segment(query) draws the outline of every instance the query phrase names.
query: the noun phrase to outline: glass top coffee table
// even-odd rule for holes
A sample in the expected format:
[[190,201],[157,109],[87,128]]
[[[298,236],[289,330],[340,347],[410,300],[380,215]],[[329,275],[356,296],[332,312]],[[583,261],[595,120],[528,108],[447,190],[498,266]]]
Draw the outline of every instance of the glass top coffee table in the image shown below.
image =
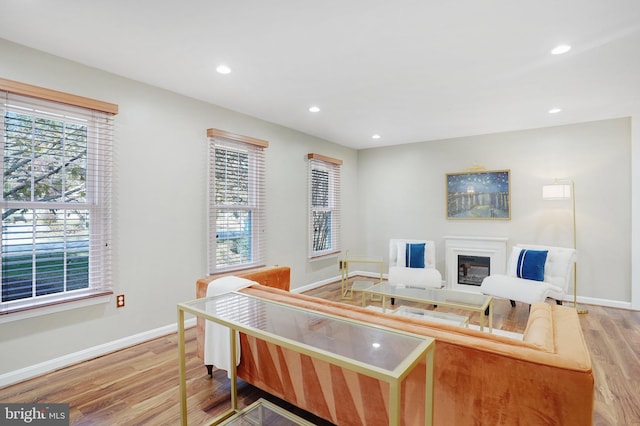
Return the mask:
[[484,331],[487,319],[484,314],[488,309],[488,325],[490,333],[493,328],[493,298],[487,295],[443,289],[412,287],[384,282],[372,286],[363,291],[372,295],[378,295],[382,297],[382,306],[384,311],[386,306],[385,302],[387,297],[415,302],[442,306],[474,312],[480,312],[480,330]]
[[465,316],[429,310],[422,309],[406,306],[401,306],[392,312],[392,314],[407,317],[425,319],[432,321],[468,328],[469,322],[469,318]]

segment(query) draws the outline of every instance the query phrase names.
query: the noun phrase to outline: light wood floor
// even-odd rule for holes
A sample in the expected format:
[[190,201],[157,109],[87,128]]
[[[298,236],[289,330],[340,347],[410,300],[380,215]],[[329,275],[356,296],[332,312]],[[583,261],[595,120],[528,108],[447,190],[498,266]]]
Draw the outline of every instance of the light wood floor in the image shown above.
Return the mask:
[[[65,402],[70,404],[71,425],[174,425],[180,423],[177,347],[177,336],[173,334],[44,375],[0,390],[0,402],[54,403]],[[589,313],[580,316],[583,332],[592,358],[596,390],[595,399],[594,424],[598,426],[621,425],[640,425],[640,395],[637,391],[640,374],[640,312],[592,306],[588,306]],[[202,424],[225,409],[229,396],[229,382],[224,371],[215,371],[213,378],[207,376],[205,368],[195,354],[195,330],[190,328],[187,332],[187,364],[189,421],[191,425]],[[519,304],[512,309],[508,301],[495,301],[494,326],[508,331],[523,332],[529,310],[526,305]],[[327,424],[319,419],[298,410],[245,383],[241,383],[239,395],[242,407],[262,397],[272,400],[316,423]],[[340,300],[340,287],[337,282],[306,293],[332,300]],[[473,316],[470,323],[477,323],[478,317]]]

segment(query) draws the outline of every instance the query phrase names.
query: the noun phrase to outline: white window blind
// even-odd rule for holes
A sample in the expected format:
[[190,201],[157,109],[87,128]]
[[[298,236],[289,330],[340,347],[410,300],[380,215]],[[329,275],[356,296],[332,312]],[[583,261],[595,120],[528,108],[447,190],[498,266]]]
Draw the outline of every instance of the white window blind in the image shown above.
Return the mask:
[[208,129],[209,149],[209,273],[215,273],[264,265],[266,240],[265,223],[266,202],[265,195],[265,171],[264,150],[269,144],[265,141],[238,135],[216,129]]
[[343,161],[317,154],[309,153],[308,158],[308,182],[309,204],[309,259],[337,253],[341,250],[341,212],[340,189],[340,167]]
[[[0,143],[2,177],[1,292],[0,315],[8,313],[112,293],[111,257],[111,196],[113,111],[106,112],[12,92],[0,89],[2,120]],[[59,100],[61,93],[36,88],[35,92],[45,97],[52,93]],[[86,99],[68,95],[64,102]],[[28,89],[35,86],[22,85]]]

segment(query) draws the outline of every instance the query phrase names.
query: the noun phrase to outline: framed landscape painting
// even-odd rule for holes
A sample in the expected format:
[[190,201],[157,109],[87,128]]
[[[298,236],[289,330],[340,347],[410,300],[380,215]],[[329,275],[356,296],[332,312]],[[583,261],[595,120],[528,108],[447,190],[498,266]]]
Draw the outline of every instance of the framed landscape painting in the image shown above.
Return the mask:
[[511,216],[510,201],[510,170],[497,170],[493,171],[481,171],[454,173],[446,174],[446,193],[447,219],[474,219],[497,220],[510,220]]

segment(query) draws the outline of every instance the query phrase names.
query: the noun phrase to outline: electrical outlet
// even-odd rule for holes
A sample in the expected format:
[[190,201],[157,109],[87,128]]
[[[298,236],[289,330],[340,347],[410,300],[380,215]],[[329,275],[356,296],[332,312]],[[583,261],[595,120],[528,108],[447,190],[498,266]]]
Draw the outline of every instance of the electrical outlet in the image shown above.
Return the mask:
[[120,308],[125,306],[125,295],[123,294],[121,294],[116,296],[116,304],[117,308]]

